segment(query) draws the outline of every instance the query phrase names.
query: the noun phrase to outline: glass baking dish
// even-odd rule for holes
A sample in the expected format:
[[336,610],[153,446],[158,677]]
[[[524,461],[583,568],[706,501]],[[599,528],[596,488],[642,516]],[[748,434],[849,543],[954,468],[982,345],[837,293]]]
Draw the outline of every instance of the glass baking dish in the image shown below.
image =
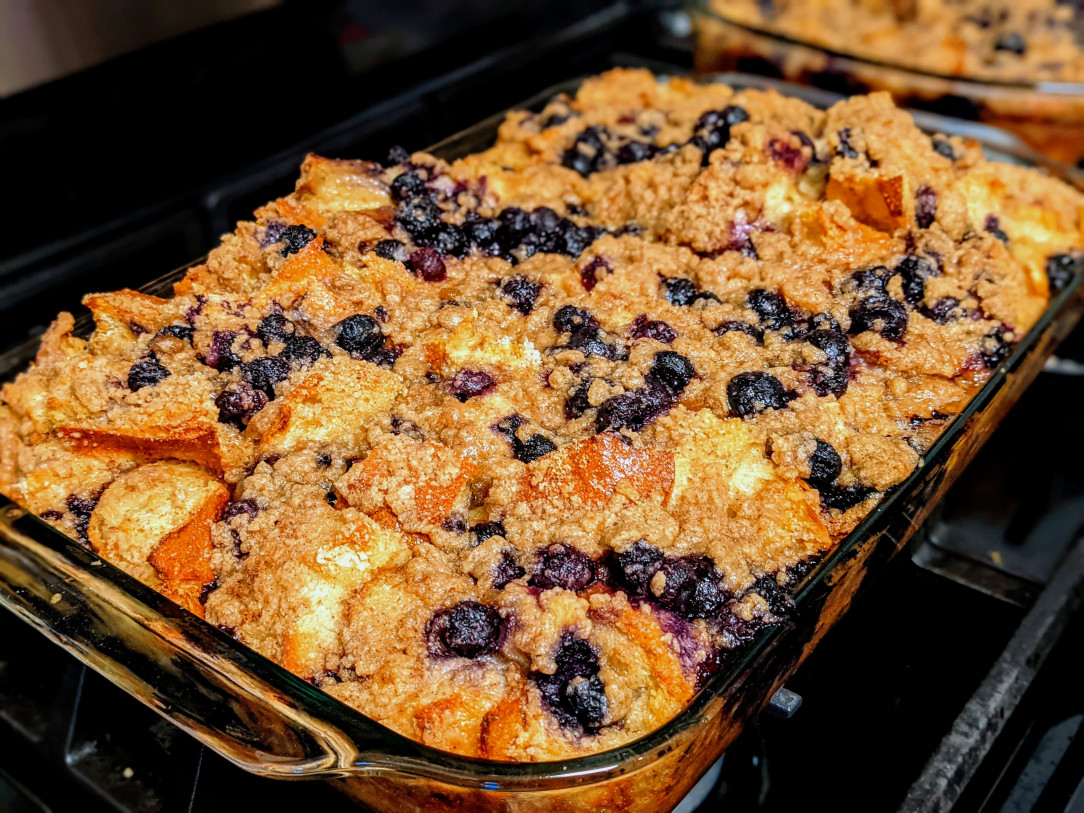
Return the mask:
[[691,12],[696,30],[694,62],[697,72],[750,71],[848,94],[883,90],[891,93],[899,105],[933,111],[994,125],[1015,133],[1033,148],[1057,160],[1072,164],[1084,161],[1084,84],[1063,82],[1000,82],[928,72],[833,50],[734,19],[712,5],[711,0],[692,0]]
[[[675,806],[848,608],[867,579],[901,549],[1084,311],[1084,293],[1079,272],[964,410],[933,445],[918,469],[893,492],[800,583],[794,595],[797,611],[789,623],[767,630],[728,658],[683,712],[649,735],[617,749],[560,762],[514,763],[473,759],[433,749],[395,733],[342,704],[184,610],[0,496],[0,603],[61,647],[237,765],[268,778],[327,778],[349,795],[380,811],[515,811],[568,810],[661,811]],[[931,131],[987,138],[987,148],[994,158],[1021,163],[1045,163],[1001,133],[970,123],[920,113],[920,124]],[[438,144],[431,152],[450,159],[491,144],[500,115]],[[721,75],[704,81],[722,81],[736,88],[773,85],[818,105],[834,99],[817,91],[740,75]],[[34,357],[37,342],[28,342],[0,356],[0,379],[14,375]],[[143,290],[166,297],[185,268],[147,285]],[[549,89],[525,105],[536,108],[556,92],[575,92],[578,82]],[[1075,183],[1075,173],[1048,161],[1050,170]]]

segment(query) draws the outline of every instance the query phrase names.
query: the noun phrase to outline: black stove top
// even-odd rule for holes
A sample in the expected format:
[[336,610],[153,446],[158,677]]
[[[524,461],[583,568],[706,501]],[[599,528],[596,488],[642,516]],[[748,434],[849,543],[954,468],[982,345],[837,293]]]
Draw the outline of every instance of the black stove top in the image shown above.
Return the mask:
[[[0,254],[0,313],[4,345],[40,328],[58,309],[75,306],[82,291],[137,284],[206,252],[222,232],[265,200],[289,189],[301,157],[309,149],[345,156],[382,156],[393,143],[417,149],[560,81],[622,63],[689,65],[674,15],[607,3],[472,4],[470,15],[448,14],[449,4],[431,4],[441,23],[366,16],[366,5],[346,1],[291,5],[180,39],[0,103],[0,148],[22,152],[19,172],[49,178],[52,198],[36,187],[8,225]],[[804,702],[791,718],[768,710],[730,748],[700,809],[791,811],[814,806],[849,811],[912,811],[1084,811],[1084,702],[1080,700],[1082,623],[1077,616],[1084,556],[1075,546],[1084,512],[1084,472],[1076,461],[1084,436],[1073,406],[1084,399],[1084,376],[1043,373],[961,479],[908,552],[898,557],[787,685]],[[228,764],[7,614],[0,613],[0,810],[203,811],[272,808],[356,810],[328,785],[258,779]],[[1084,332],[1065,345],[1063,371],[1084,371]],[[400,36],[423,29],[443,31],[440,38]],[[225,57],[223,43],[244,43]],[[396,53],[386,43],[410,41]]]

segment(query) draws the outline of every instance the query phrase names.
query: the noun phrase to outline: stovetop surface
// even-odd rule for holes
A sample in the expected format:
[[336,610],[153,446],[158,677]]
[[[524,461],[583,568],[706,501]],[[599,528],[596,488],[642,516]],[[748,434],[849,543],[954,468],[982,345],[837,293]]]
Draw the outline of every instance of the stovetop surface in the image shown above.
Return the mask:
[[[417,31],[425,15],[404,24],[352,2],[300,4],[227,24],[9,100],[0,100],[0,150],[21,153],[19,183],[29,183],[27,203],[9,220],[0,254],[0,333],[5,345],[42,326],[58,309],[75,305],[81,292],[139,283],[204,253],[222,231],[257,205],[289,188],[301,156],[309,148],[346,156],[381,157],[395,142],[417,149],[565,78],[597,72],[618,61],[682,61],[684,53],[654,16],[610,4],[539,3],[492,5],[459,20],[441,3],[428,10],[445,21],[442,38],[395,36],[399,24]],[[700,809],[791,811],[814,805],[840,811],[895,810],[1054,575],[1084,519],[1084,470],[1077,463],[1084,437],[1075,406],[1084,398],[1084,377],[1042,374],[929,521],[914,554],[899,556],[787,685],[804,703],[790,720],[764,715],[727,751],[719,780]],[[272,808],[356,810],[328,785],[258,779],[230,765],[5,613],[0,613],[0,810],[211,811]],[[1083,625],[1069,624],[955,809],[993,811],[1084,810],[1080,645]],[[1078,331],[1062,350],[1070,362],[1084,360],[1084,332]],[[244,43],[228,56],[199,59],[193,55],[221,51],[224,42]],[[285,54],[305,68],[295,73],[281,69]],[[50,180],[52,195],[47,201],[35,178]],[[380,48],[405,40],[410,46],[396,54]],[[560,26],[587,17],[571,35]]]

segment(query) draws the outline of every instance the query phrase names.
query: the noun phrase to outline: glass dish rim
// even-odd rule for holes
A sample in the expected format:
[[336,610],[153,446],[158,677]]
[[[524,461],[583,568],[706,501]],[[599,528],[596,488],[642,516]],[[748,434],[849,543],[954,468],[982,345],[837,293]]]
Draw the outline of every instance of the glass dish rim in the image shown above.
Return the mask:
[[735,20],[710,5],[711,0],[689,0],[693,14],[703,14],[717,22],[732,26],[746,33],[772,40],[782,45],[807,49],[818,52],[834,60],[888,71],[905,76],[912,76],[927,80],[936,80],[954,84],[956,95],[980,98],[989,93],[1017,94],[1027,92],[1053,97],[1075,97],[1084,96],[1084,82],[1052,82],[1021,80],[1010,81],[1004,80],[999,81],[964,75],[955,75],[923,70],[836,50],[779,32]]
[[[603,751],[559,760],[532,762],[500,761],[460,755],[414,741],[332,697],[204,621],[182,609],[30,513],[25,512],[53,549],[72,559],[101,563],[86,575],[106,580],[142,607],[157,612],[154,605],[168,605],[168,617],[180,617],[187,627],[198,622],[198,628],[214,636],[216,646],[228,648],[229,659],[263,682],[287,694],[281,699],[309,709],[315,701],[322,717],[349,737],[356,750],[352,764],[303,772],[298,775],[348,775],[374,769],[451,782],[464,787],[485,787],[488,779],[502,782],[491,789],[512,792],[536,790],[539,783],[560,783],[560,787],[595,784],[641,769],[678,737],[715,714],[705,715],[774,639],[786,630],[787,623],[767,628],[733,654],[697,691],[688,705],[660,727],[631,742]],[[1078,273],[1064,290],[1051,297],[1041,317],[927,451],[917,469],[891,492],[800,581],[792,596],[799,613],[804,599],[864,542],[880,520],[915,486],[931,461],[948,453],[966,432],[972,416],[980,412],[999,389],[1001,380],[1024,360],[1084,282],[1084,275]],[[436,155],[493,127],[511,111],[527,109],[560,93],[574,91],[589,77],[581,77],[549,87],[512,108],[485,119],[432,145],[427,151]],[[990,148],[1019,163],[1043,163],[1080,188],[1081,182],[1067,166],[1048,160],[1014,144],[996,143]],[[27,351],[38,344],[40,337],[21,342],[0,353],[0,378],[5,380],[23,368]],[[726,72],[694,79],[731,85],[737,90],[765,85],[764,77]],[[172,283],[203,261],[203,257],[139,287],[144,292],[172,290]],[[801,99],[803,92],[816,98],[811,104],[823,104],[826,97],[843,97],[770,79],[767,84],[785,88]],[[940,116],[930,116],[939,124],[959,124],[973,137],[975,124]],[[362,735],[365,728],[376,728],[382,739],[376,748],[362,744],[372,737]],[[679,76],[656,73],[661,81]],[[89,324],[89,316],[82,316],[76,323]]]

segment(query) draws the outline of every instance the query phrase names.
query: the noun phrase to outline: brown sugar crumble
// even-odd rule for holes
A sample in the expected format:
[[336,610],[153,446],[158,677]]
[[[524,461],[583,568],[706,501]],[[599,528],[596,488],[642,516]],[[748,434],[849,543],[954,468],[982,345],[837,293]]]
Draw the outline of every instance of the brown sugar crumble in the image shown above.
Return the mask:
[[97,327],[87,341],[72,335],[73,317],[62,313],[45,335],[36,362],[0,392],[0,489],[29,510],[237,639],[392,729],[441,749],[499,760],[549,760],[599,751],[639,738],[679,713],[724,653],[788,616],[793,584],[920,464],[924,453],[1071,278],[1084,245],[1081,193],[1033,170],[988,162],[974,143],[925,135],[884,95],[851,98],[824,111],[776,94],[617,70],[585,82],[575,97],[557,97],[543,111],[511,113],[492,148],[453,162],[395,150],[388,165],[308,156],[295,192],[261,208],[162,299],[128,290],[86,297]]

